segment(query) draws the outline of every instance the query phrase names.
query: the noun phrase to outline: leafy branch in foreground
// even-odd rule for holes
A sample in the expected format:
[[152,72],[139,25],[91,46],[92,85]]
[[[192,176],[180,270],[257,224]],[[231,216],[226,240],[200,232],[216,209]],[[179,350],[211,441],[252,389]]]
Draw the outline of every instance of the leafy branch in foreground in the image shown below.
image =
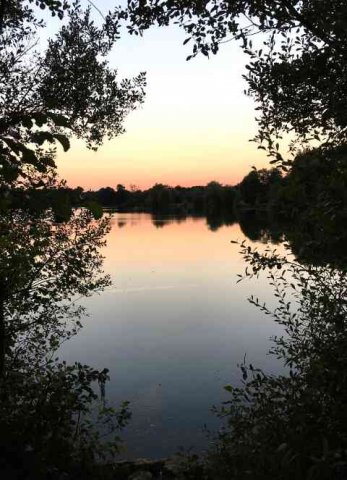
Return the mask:
[[65,471],[95,478],[93,470],[101,459],[109,460],[119,452],[120,440],[118,433],[126,424],[130,417],[127,401],[115,409],[106,403],[105,385],[109,378],[108,369],[98,370],[76,362],[72,366],[58,360],[57,352],[62,344],[76,334],[81,327],[81,319],[87,312],[78,303],[79,298],[88,296],[103,290],[111,281],[102,271],[103,258],[99,250],[105,243],[105,236],[111,226],[108,217],[95,220],[91,212],[84,208],[74,210],[67,221],[57,223],[53,209],[11,209],[7,210],[0,215],[1,244],[0,293],[0,345],[1,349],[0,366],[0,426],[1,464],[12,470],[19,463],[36,478],[45,478],[49,475],[59,475]]
[[[9,12],[0,33],[0,188],[5,189],[24,178],[30,178],[28,167],[42,173],[55,166],[54,155],[46,155],[46,150],[59,143],[65,151],[69,149],[71,136],[84,139],[88,147],[95,149],[100,146],[104,138],[110,139],[122,133],[125,117],[143,102],[146,79],[142,72],[134,78],[118,81],[117,71],[109,67],[107,57],[115,40],[119,38],[119,23],[110,13],[99,27],[92,19],[90,8],[83,10],[77,0],[65,12],[66,22],[54,38],[49,39],[46,51],[41,53],[36,46],[38,31],[46,26],[35,16],[35,10],[26,8],[27,1],[18,3],[19,12]],[[58,2],[40,2],[44,5],[52,4],[53,12],[59,7]]]
[[249,301],[284,327],[284,336],[273,337],[274,345],[270,352],[286,364],[286,374],[276,376],[267,374],[251,365],[241,364],[241,370],[243,379],[241,387],[226,386],[231,398],[216,413],[227,420],[227,425],[216,440],[215,448],[209,458],[210,467],[214,473],[212,478],[245,479],[334,479],[345,478],[347,470],[347,416],[346,412],[347,392],[346,356],[347,338],[347,285],[346,272],[328,266],[322,267],[304,266],[269,249],[262,253],[242,243],[242,253],[249,267],[243,278],[250,278],[266,273],[278,301],[277,307],[273,310],[253,296]]
[[[89,148],[96,149],[105,138],[112,138],[122,133],[125,116],[144,101],[145,74],[118,82],[117,71],[109,67],[107,57],[114,42],[119,36],[117,19],[110,13],[99,26],[92,19],[90,9],[82,10],[79,1],[31,0],[2,0],[0,4],[0,334],[0,462],[2,471],[13,473],[20,464],[31,478],[61,478],[65,471],[95,478],[92,471],[97,460],[118,451],[119,437],[111,438],[111,442],[101,441],[104,435],[116,434],[130,418],[126,401],[118,410],[111,409],[105,402],[105,383],[109,378],[107,369],[99,371],[78,363],[69,366],[55,357],[58,347],[81,328],[80,321],[86,310],[76,304],[78,297],[84,297],[100,291],[109,285],[109,277],[103,273],[101,250],[110,222],[92,201],[75,211],[60,193],[55,174],[56,145],[60,145],[65,152],[70,148],[70,138],[83,138]],[[57,35],[49,40],[45,53],[37,49],[38,34],[45,25],[38,13],[47,7],[53,16],[66,20]],[[93,388],[99,383],[100,395]]]
[[24,330],[35,330],[35,326],[39,325],[41,329],[49,328],[53,325],[58,325],[68,302],[82,296],[88,296],[105,288],[110,282],[109,277],[103,274],[102,267],[103,258],[99,250],[105,243],[104,238],[110,227],[108,217],[96,221],[87,209],[75,210],[68,221],[56,224],[54,213],[50,208],[33,214],[29,211],[21,209],[10,209],[0,216],[0,235],[1,257],[0,293],[1,359],[1,372],[4,368],[4,357],[8,341]]
[[289,0],[142,0],[128,0],[127,7],[120,14],[120,18],[126,20],[130,33],[141,34],[153,25],[165,26],[177,23],[186,33],[185,43],[192,44],[192,52],[188,59],[200,53],[206,56],[217,53],[222,44],[233,39],[238,40],[249,59],[245,76],[248,86],[245,92],[254,98],[257,104],[259,131],[256,139],[275,161],[287,168],[288,162],[281,154],[281,143],[284,135],[292,141],[291,147],[294,151],[305,145],[318,144],[341,145],[347,142],[347,118],[346,114],[347,88],[346,78],[347,50],[346,22],[347,4],[342,0],[313,0],[309,1]]
[[[63,328],[51,322],[50,328],[46,325],[40,330],[37,325],[32,329],[17,337],[6,353],[6,373],[0,380],[0,436],[2,472],[10,470],[19,465],[36,478],[47,478],[48,474],[58,478],[64,472],[90,478],[97,478],[97,466],[100,461],[109,461],[120,451],[121,441],[118,434],[126,425],[130,417],[128,402],[124,402],[116,408],[109,406],[105,399],[105,383],[109,380],[108,369],[99,371],[77,362],[69,365],[56,359],[56,350],[64,339],[70,338],[71,332],[64,333]],[[58,341],[52,345],[52,336]],[[99,384],[99,395],[95,386]]]

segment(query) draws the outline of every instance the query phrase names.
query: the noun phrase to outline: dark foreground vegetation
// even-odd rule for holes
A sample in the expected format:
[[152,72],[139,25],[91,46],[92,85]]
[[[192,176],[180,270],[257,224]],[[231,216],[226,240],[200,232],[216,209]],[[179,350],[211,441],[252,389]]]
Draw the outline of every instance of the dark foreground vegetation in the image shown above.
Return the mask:
[[[346,4],[340,0],[266,0],[220,1],[132,0],[94,22],[91,8],[84,11],[78,2],[47,0],[0,0],[0,410],[0,468],[2,479],[135,478],[133,472],[113,463],[120,444],[118,434],[130,417],[127,403],[111,408],[106,402],[109,372],[78,364],[68,365],[56,356],[59,346],[78,332],[83,311],[76,299],[102,290],[110,281],[103,273],[100,250],[110,224],[95,200],[112,207],[148,209],[154,213],[178,210],[184,214],[199,211],[211,218],[225,218],[243,211],[268,212],[273,217],[280,217],[295,227],[284,232],[296,256],[281,257],[270,250],[262,254],[243,243],[240,248],[249,266],[244,277],[267,275],[279,305],[272,311],[258,299],[250,296],[250,301],[285,327],[286,336],[274,339],[273,353],[287,366],[287,376],[271,376],[246,363],[241,364],[242,388],[226,387],[231,399],[215,411],[225,419],[226,427],[214,436],[214,444],[204,457],[183,456],[181,465],[173,470],[144,472],[140,478],[171,478],[285,480],[347,479],[347,416],[346,351],[347,341],[345,243],[346,233],[347,51]],[[94,193],[70,191],[57,179],[55,159],[57,145],[67,151],[70,137],[82,138],[90,148],[97,148],[104,140],[122,133],[125,116],[143,102],[145,75],[120,81],[107,62],[107,55],[120,34],[122,22],[131,34],[142,33],[152,25],[167,26],[171,21],[181,25],[192,45],[192,55],[217,53],[220,43],[235,37],[250,59],[245,77],[259,112],[258,146],[266,150],[276,169],[253,171],[235,188],[212,183],[205,188],[180,189],[157,185],[146,192],[127,192],[123,187]],[[65,21],[56,37],[49,41],[45,52],[36,49],[36,38],[43,27],[41,12]],[[290,134],[292,156],[286,159],[280,152],[284,134]],[[261,48],[252,46],[252,38],[260,31],[266,40]]]

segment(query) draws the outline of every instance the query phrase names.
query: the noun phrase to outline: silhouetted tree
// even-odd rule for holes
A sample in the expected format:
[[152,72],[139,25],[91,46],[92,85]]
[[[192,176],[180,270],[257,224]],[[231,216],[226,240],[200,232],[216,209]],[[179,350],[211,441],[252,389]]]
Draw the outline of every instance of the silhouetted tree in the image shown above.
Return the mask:
[[215,213],[220,212],[223,206],[223,189],[222,185],[217,182],[213,181],[208,183],[206,187],[205,198],[205,206],[207,215],[212,215]]
[[169,212],[172,206],[172,195],[171,188],[165,185],[161,184],[155,184],[148,192],[147,203],[150,209],[154,212]]
[[[187,35],[186,42],[191,41],[193,45],[192,57],[200,52],[205,55],[217,53],[221,43],[232,38],[240,41],[244,51],[251,58],[245,77],[249,85],[248,93],[254,97],[260,110],[258,118],[259,128],[258,141],[265,144],[275,159],[284,163],[276,139],[280,139],[283,132],[294,132],[302,144],[314,138],[326,145],[346,142],[346,109],[347,87],[345,69],[347,54],[346,20],[347,6],[345,2],[336,0],[302,2],[298,0],[239,0],[206,0],[197,2],[168,0],[128,0],[126,9],[119,15],[128,21],[130,32],[141,32],[154,24],[165,26],[172,22],[179,23]],[[260,31],[265,39],[262,45],[253,46],[252,39]]]
[[247,205],[253,207],[262,208],[266,207],[277,188],[280,188],[282,181],[282,177],[281,173],[277,168],[268,169],[262,169],[258,170],[254,168],[248,175],[246,175],[239,185],[239,190],[240,194],[238,198],[239,202],[243,202]]
[[30,177],[30,170],[45,172],[54,166],[54,152],[45,146],[59,142],[66,151],[69,147],[69,137],[73,136],[85,139],[89,148],[97,148],[105,137],[111,138],[123,132],[123,121],[126,115],[143,101],[144,75],[118,82],[116,72],[109,67],[106,59],[115,39],[118,38],[116,17],[109,14],[100,28],[92,21],[90,8],[84,11],[77,2],[66,10],[67,2],[40,2],[51,8],[52,14],[56,13],[67,16],[67,21],[55,38],[49,40],[47,50],[42,53],[36,49],[35,39],[38,31],[45,24],[36,16],[32,1],[2,2],[0,40],[1,55],[0,64],[0,89],[2,93],[0,100],[0,192],[6,193],[7,205],[11,199],[10,187]]
[[115,206],[117,203],[117,194],[115,190],[113,188],[109,187],[99,189],[96,193],[96,197],[97,199],[102,205],[107,206]]

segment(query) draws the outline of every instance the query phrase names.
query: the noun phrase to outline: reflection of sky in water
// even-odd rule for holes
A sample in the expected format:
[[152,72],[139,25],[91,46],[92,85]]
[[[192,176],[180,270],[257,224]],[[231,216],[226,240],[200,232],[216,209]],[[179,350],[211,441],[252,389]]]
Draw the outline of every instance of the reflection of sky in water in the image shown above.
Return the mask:
[[84,322],[85,327],[76,338],[64,345],[63,354],[68,361],[79,361],[100,368],[109,367],[111,374],[111,383],[107,385],[107,396],[110,401],[130,400],[133,418],[124,435],[128,445],[128,454],[134,456],[162,457],[174,453],[178,446],[204,448],[207,442],[203,427],[217,428],[219,422],[209,411],[210,407],[224,399],[223,386],[228,383],[239,384],[240,376],[237,365],[247,353],[247,361],[274,373],[281,367],[273,357],[266,355],[270,344],[269,337],[281,331],[272,319],[263,315],[245,300],[251,293],[269,303],[273,303],[272,293],[265,279],[236,283],[236,273],[242,273],[244,265],[236,246],[229,241],[244,238],[238,225],[223,227],[213,233],[209,230],[204,219],[189,218],[184,221],[161,221],[161,228],[153,224],[149,214],[115,214],[105,253],[105,270],[112,275],[114,285],[105,292],[85,301],[90,315]]

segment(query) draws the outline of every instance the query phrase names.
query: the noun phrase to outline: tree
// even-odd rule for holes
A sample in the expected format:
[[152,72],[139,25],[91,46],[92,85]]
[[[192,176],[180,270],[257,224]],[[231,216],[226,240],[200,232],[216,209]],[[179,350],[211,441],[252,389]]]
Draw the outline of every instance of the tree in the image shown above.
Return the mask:
[[276,307],[272,309],[256,297],[250,296],[249,301],[284,328],[283,336],[273,337],[273,346],[270,353],[282,360],[286,368],[284,375],[269,375],[244,361],[240,366],[243,379],[241,387],[226,386],[226,390],[230,396],[218,413],[226,419],[226,429],[220,433],[216,447],[211,453],[212,478],[239,479],[251,478],[264,480],[269,478],[292,479],[345,479],[347,468],[346,445],[346,376],[345,372],[346,352],[346,302],[340,300],[345,296],[347,285],[345,272],[333,269],[329,266],[305,266],[279,254],[269,248],[263,254],[243,243],[240,248],[248,266],[243,279],[266,274],[277,298]]
[[[98,228],[85,213],[73,213],[68,196],[56,181],[54,173],[56,149],[51,147],[58,141],[66,151],[71,136],[85,139],[89,148],[98,148],[105,136],[111,138],[123,132],[122,123],[126,115],[143,101],[145,79],[143,73],[133,79],[126,79],[118,84],[116,71],[109,68],[106,58],[114,41],[118,38],[118,22],[111,13],[105,17],[103,24],[99,27],[92,21],[90,8],[84,11],[77,0],[70,7],[68,2],[46,0],[41,2],[8,0],[1,2],[0,15],[0,202],[0,240],[2,248],[0,258],[2,269],[0,281],[0,333],[2,349],[5,344],[5,309],[9,296],[16,296],[26,282],[40,280],[41,268],[37,268],[36,262],[50,253],[49,239],[57,232],[79,226],[81,230],[76,234],[76,240],[85,228],[88,233],[86,244],[64,245],[58,242],[57,246],[64,250],[57,252],[52,267],[69,252],[74,254],[70,264],[65,257],[66,265],[61,262],[59,276],[68,268],[69,276],[59,284],[66,294],[85,285],[92,290],[101,264],[95,263],[95,280],[91,264],[97,257],[96,249],[102,240],[92,235],[93,227],[96,236],[99,228],[106,233],[105,220],[101,220]],[[55,39],[50,39],[45,54],[35,50],[37,31],[45,26],[36,13],[37,5],[42,8],[48,7],[52,14],[68,18]],[[56,299],[50,282],[44,281],[39,290],[44,298]],[[101,216],[100,208],[88,200],[85,204],[97,218]],[[32,250],[25,248],[20,242],[24,239],[33,243]],[[30,297],[22,305],[30,309]],[[44,241],[42,228],[46,229],[47,241]],[[68,221],[67,225],[56,226],[61,221]],[[18,199],[25,200],[18,209]],[[4,357],[3,351],[0,356],[2,364]],[[25,292],[32,288],[26,285]]]
[[[128,0],[128,7],[121,15],[128,20],[130,33],[141,33],[154,24],[162,26],[177,22],[187,34],[186,42],[194,42],[191,58],[200,52],[205,55],[217,53],[221,43],[233,38],[240,41],[245,52],[250,58],[246,78],[249,87],[247,93],[255,98],[260,115],[258,119],[259,127],[258,142],[265,142],[270,154],[283,163],[276,138],[281,139],[283,133],[296,134],[300,145],[314,139],[324,144],[336,145],[346,142],[346,110],[347,94],[346,71],[347,49],[346,24],[347,4],[342,0],[314,0],[310,1],[288,0],[199,0],[193,1],[159,0]],[[261,32],[262,46],[256,41],[252,43],[253,36]]]
[[117,199],[117,194],[113,188],[111,187],[104,187],[106,188],[102,188],[97,191],[96,196],[101,205],[106,206],[115,206]]
[[303,261],[313,261],[317,263],[329,263],[342,268],[346,268],[346,240],[347,234],[345,225],[347,221],[347,181],[346,146],[342,146],[332,149],[315,149],[302,152],[294,160],[290,171],[274,194],[270,208],[278,216],[287,222],[287,237],[291,244],[293,252]]
[[241,195],[241,200],[252,207],[254,207],[257,199],[260,194],[262,187],[257,170],[252,170],[249,174],[244,177],[239,186],[240,191]]
[[215,181],[211,181],[206,185],[205,204],[205,208],[207,215],[212,215],[218,213],[222,210],[223,206],[223,188],[221,184]]
[[[101,458],[111,458],[111,454],[118,453],[120,441],[117,434],[130,417],[126,401],[117,410],[107,404],[105,398],[105,384],[109,378],[108,369],[98,370],[77,362],[71,365],[58,360],[58,351],[61,345],[79,331],[85,310],[76,303],[76,295],[88,296],[103,289],[109,282],[108,277],[103,275],[101,268],[102,257],[97,253],[108,225],[105,220],[96,224],[88,210],[72,215],[68,222],[53,226],[51,216],[46,214],[34,219],[23,211],[12,212],[7,224],[11,229],[11,242],[7,245],[2,257],[8,257],[10,262],[1,264],[2,270],[1,282],[6,280],[6,291],[2,290],[1,311],[5,336],[0,338],[2,350],[0,384],[0,462],[2,475],[18,478],[15,474],[18,465],[32,478],[45,478],[51,471],[78,471],[85,479]],[[2,277],[9,274],[7,267],[11,267],[11,281]],[[94,387],[99,384],[100,392]],[[102,438],[108,436],[107,442]]]
[[278,169],[274,168],[268,170],[264,169],[257,170],[254,167],[251,172],[245,176],[239,185],[240,199],[248,205],[254,208],[265,208],[267,205],[273,189],[281,185],[282,179],[281,173]]
[[[86,296],[107,286],[110,278],[102,275],[102,257],[98,250],[104,243],[103,239],[109,228],[108,217],[95,222],[91,213],[85,209],[72,212],[68,221],[56,223],[54,213],[50,208],[36,213],[21,209],[10,209],[0,217],[0,241],[1,245],[0,266],[0,325],[1,333],[0,337],[1,353],[0,358],[1,374],[3,374],[6,348],[21,331],[30,329],[37,324],[44,328],[44,321],[57,322],[64,311],[66,302],[77,296]],[[60,306],[55,314],[46,315],[45,311],[46,305],[51,306],[52,304]]]
[[147,202],[151,210],[156,213],[167,213],[172,207],[172,189],[166,185],[156,183],[148,192]]
[[26,1],[18,2],[1,2],[5,9],[0,14],[2,25],[0,36],[0,89],[2,93],[0,101],[0,183],[3,190],[29,176],[28,168],[33,167],[41,173],[55,166],[53,152],[43,148],[58,141],[66,151],[69,147],[69,136],[85,139],[89,148],[97,148],[105,137],[111,138],[123,132],[122,124],[126,115],[143,101],[145,81],[144,73],[135,78],[117,81],[117,72],[108,66],[107,57],[113,43],[118,36],[118,24],[111,14],[106,17],[104,23],[99,27],[92,21],[90,8],[84,12],[77,1],[68,9],[66,2],[41,2],[42,6],[50,5],[53,14],[56,10],[68,17],[68,22],[64,24],[55,39],[50,39],[45,53],[37,52],[35,39],[38,30],[44,27]]
[[126,189],[124,185],[120,184],[118,184],[117,187],[116,195],[115,195],[117,203],[120,206],[126,202],[129,196],[129,192]]
[[[78,2],[49,0],[0,0],[0,410],[1,473],[8,473],[5,466],[11,464],[10,475],[20,464],[34,478],[46,478],[67,469],[81,468],[87,461],[92,464],[107,451],[107,445],[99,442],[99,433],[92,421],[93,403],[97,398],[93,384],[100,382],[100,418],[104,427],[110,424],[112,430],[122,427],[129,416],[126,404],[116,413],[105,404],[105,383],[108,378],[108,370],[97,371],[85,365],[60,363],[54,356],[61,343],[77,332],[84,309],[76,305],[77,297],[90,295],[103,289],[109,284],[109,278],[103,274],[100,250],[109,227],[109,221],[92,201],[83,201],[83,190],[77,190],[78,202],[85,208],[73,209],[66,184],[57,181],[55,170],[56,143],[60,143],[65,151],[69,149],[71,136],[84,139],[89,148],[97,148],[105,137],[112,138],[122,133],[124,117],[143,101],[145,81],[144,74],[117,82],[117,72],[108,66],[107,56],[113,43],[118,37],[117,19],[110,12],[99,27],[93,22],[90,9],[83,11]],[[47,50],[43,53],[36,49],[36,35],[45,25],[39,18],[38,9],[48,7],[52,15],[66,20],[55,38],[49,40]]]
[[[96,220],[87,208],[74,209],[66,220],[57,222],[56,213],[50,208],[9,208],[0,215],[0,418],[1,474],[12,475],[18,464],[34,478],[46,478],[50,471],[77,471],[81,477],[97,478],[93,470],[100,458],[111,459],[110,455],[118,452],[120,440],[116,434],[125,424],[130,417],[126,402],[116,410],[107,405],[105,398],[105,384],[109,377],[107,369],[99,370],[77,363],[70,365],[59,361],[57,351],[61,344],[77,333],[81,327],[81,320],[87,311],[78,304],[78,299],[101,291],[110,284],[110,279],[102,270],[103,258],[99,252],[110,226],[108,217]],[[53,176],[49,181],[55,188],[59,187]],[[99,395],[94,387],[97,382],[100,388]],[[106,435],[110,437],[107,443],[102,439]]]

